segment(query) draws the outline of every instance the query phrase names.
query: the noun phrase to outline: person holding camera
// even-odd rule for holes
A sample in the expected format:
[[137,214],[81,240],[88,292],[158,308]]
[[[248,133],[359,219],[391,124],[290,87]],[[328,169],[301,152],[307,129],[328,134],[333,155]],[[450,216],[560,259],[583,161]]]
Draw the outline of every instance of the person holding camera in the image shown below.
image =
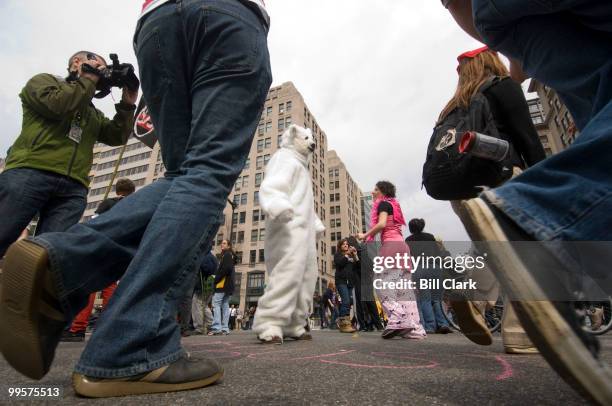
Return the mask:
[[38,213],[39,217],[36,234],[64,231],[79,221],[86,206],[88,188],[90,181],[88,177],[93,158],[93,145],[98,142],[110,145],[122,145],[129,135],[132,128],[137,92],[124,89],[121,102],[116,105],[116,114],[111,121],[91,103],[101,74],[82,72],[86,64],[91,72],[106,69],[105,59],[90,52],[80,51],[70,57],[68,63],[69,76],[65,79],[46,73],[36,75],[27,82],[20,95],[23,111],[22,132],[9,150],[5,170],[0,176],[0,259],[10,245],[17,240],[21,232]]

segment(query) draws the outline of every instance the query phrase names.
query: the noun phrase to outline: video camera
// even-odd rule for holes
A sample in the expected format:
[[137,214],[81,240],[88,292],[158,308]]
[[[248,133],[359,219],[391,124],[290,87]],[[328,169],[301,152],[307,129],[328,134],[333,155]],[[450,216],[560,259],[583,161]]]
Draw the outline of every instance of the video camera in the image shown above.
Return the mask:
[[[81,68],[82,72],[97,75],[99,78],[96,88],[99,92],[93,97],[98,98],[102,98],[108,95],[111,91],[111,87],[127,88],[132,91],[138,90],[140,84],[139,80],[135,74],[135,70],[133,65],[128,63],[120,63],[117,54],[110,54],[110,58],[112,62],[112,66],[102,69],[96,69],[84,62]],[[87,54],[87,60],[95,60],[96,56],[93,54]]]

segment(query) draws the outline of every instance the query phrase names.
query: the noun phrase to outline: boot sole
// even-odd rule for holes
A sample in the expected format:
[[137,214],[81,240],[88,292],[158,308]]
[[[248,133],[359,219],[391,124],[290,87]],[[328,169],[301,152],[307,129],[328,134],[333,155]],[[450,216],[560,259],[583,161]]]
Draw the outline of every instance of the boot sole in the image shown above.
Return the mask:
[[[612,405],[612,374],[609,369],[595,359],[562,316],[550,301],[513,301],[514,307],[521,323],[530,338],[553,369],[571,386],[585,397],[598,404],[605,405]],[[504,288],[517,296],[524,294],[528,297],[546,297],[544,293],[509,243],[500,245],[489,258],[493,265],[492,269]],[[461,218],[468,233],[473,241],[507,241],[507,237],[497,222],[491,210],[482,199],[472,199],[463,203],[466,215]]]
[[482,316],[471,302],[467,301],[451,301],[451,305],[457,317],[457,323],[458,323],[462,333],[471,341],[479,345],[491,345],[493,341],[491,333],[487,327]]
[[208,386],[220,380],[225,373],[221,370],[213,376],[194,381],[176,384],[159,383],[139,381],[122,381],[109,379],[108,381],[91,381],[86,376],[79,374],[73,374],[72,381],[75,392],[81,396],[93,398],[98,398],[119,397],[123,396],[173,392],[197,389]]
[[5,259],[3,274],[3,281],[0,293],[0,350],[9,364],[19,372],[30,378],[39,380],[48,372],[49,366],[45,365],[38,325],[39,304],[44,282],[44,276],[48,266],[48,257],[45,249],[27,241],[20,241],[10,246],[8,250]]

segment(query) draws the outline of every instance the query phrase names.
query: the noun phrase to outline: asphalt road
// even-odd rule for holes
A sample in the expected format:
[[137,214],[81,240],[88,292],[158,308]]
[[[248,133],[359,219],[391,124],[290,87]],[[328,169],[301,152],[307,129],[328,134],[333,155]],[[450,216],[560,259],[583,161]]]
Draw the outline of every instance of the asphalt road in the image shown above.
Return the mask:
[[[432,335],[421,341],[401,339],[382,340],[378,333],[343,334],[331,331],[315,331],[313,342],[287,341],[283,346],[266,346],[258,343],[250,332],[240,332],[222,337],[195,336],[184,339],[184,345],[191,352],[204,354],[218,360],[225,367],[225,377],[222,383],[200,390],[167,394],[95,400],[76,397],[70,385],[71,370],[83,347],[84,343],[62,343],[58,350],[55,363],[49,374],[40,382],[31,381],[15,373],[4,360],[0,360],[0,386],[4,392],[0,396],[0,404],[42,403],[10,400],[5,392],[7,387],[40,385],[62,387],[62,400],[45,402],[49,404],[76,404],[219,405],[262,405],[327,404],[426,405],[577,405],[586,403],[552,371],[540,355],[512,356],[504,354],[499,335],[492,346],[482,347],[473,344],[460,334]],[[612,335],[601,337],[604,359],[612,365]]]

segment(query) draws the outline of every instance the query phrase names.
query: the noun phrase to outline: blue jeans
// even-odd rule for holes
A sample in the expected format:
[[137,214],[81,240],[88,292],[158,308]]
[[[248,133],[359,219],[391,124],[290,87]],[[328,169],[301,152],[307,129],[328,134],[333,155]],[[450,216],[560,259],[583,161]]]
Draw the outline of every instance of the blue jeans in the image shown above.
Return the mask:
[[267,30],[256,14],[237,0],[178,0],[161,5],[140,21],[136,30],[135,43],[143,91],[159,139],[164,164],[167,169],[165,177],[118,202],[111,210],[87,223],[75,225],[66,232],[45,234],[34,240],[48,249],[51,266],[66,315],[70,319],[84,306],[88,295],[116,280],[121,281],[75,369],[79,373],[94,377],[107,378],[135,375],[167,365],[184,356],[176,317],[178,306],[204,257],[210,251],[211,241],[219,226],[229,193],[246,160],[271,81],[271,72],[267,47]]
[[[416,296],[419,313],[423,327],[428,332],[434,332],[441,327],[449,325],[442,310],[442,298],[444,289],[419,289]],[[431,280],[437,279],[441,287],[442,281],[441,274],[442,270],[428,269],[420,269],[412,275],[418,287],[420,278]]]
[[346,282],[336,281],[336,286],[338,293],[340,296],[341,302],[339,312],[339,317],[345,317],[350,315],[350,311],[352,300],[352,286]]
[[26,168],[14,168],[0,174],[0,258],[2,258],[10,245],[17,240],[21,233],[39,212],[39,218],[36,233],[64,231],[79,221],[86,207],[87,193],[87,188],[79,182],[65,176],[42,170]]
[[230,315],[229,306],[229,301],[232,295],[228,295],[222,292],[218,292],[213,295],[212,299],[213,313],[213,318],[212,331],[217,332],[221,331],[225,332],[229,332],[229,319]]
[[[554,2],[531,0],[472,0],[475,25],[489,46],[521,61],[524,69],[528,74],[557,91],[571,112],[581,133],[569,148],[537,164],[500,187],[484,193],[484,197],[495,205],[537,240],[550,241],[608,241],[612,239],[612,80],[612,1],[567,0]],[[565,260],[569,268],[578,267],[577,263],[566,255]]]

